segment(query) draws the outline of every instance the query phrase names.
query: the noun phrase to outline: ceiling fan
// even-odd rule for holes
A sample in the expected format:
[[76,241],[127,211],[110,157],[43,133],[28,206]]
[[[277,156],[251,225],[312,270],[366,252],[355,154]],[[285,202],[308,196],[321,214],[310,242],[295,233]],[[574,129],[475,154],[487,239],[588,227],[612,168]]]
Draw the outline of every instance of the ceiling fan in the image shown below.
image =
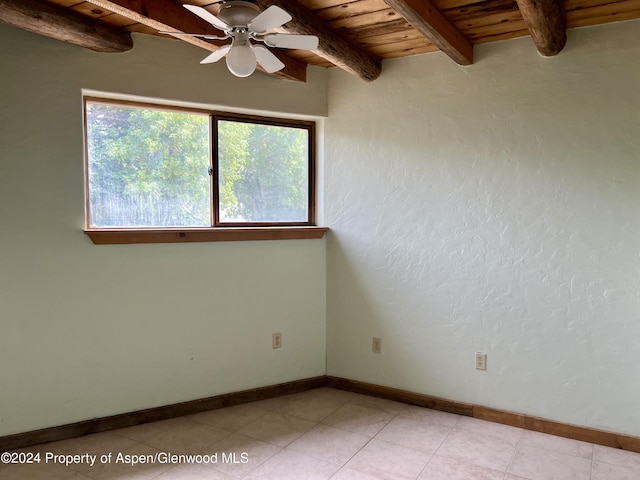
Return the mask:
[[232,42],[219,48],[199,63],[206,64],[216,62],[226,56],[226,64],[231,73],[239,77],[247,77],[255,71],[256,64],[260,64],[266,72],[272,73],[282,69],[284,65],[269,49],[262,45],[257,45],[252,42],[261,42],[269,47],[312,50],[317,49],[319,41],[317,36],[274,33],[268,33],[293,19],[291,15],[278,6],[273,5],[261,12],[258,6],[246,0],[230,0],[222,3],[217,16],[202,7],[188,4],[182,6],[220,30],[224,32],[224,36],[218,36],[177,32],[160,32],[175,35],[187,35],[207,39],[221,40],[231,38]]

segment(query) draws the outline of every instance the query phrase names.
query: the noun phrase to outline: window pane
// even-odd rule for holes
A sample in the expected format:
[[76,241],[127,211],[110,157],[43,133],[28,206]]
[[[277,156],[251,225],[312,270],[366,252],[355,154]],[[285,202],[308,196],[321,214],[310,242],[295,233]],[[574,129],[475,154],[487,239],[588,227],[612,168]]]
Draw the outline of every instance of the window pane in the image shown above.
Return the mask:
[[205,115],[87,102],[86,106],[87,128],[87,162],[90,220],[90,227],[124,227],[211,226],[209,168],[209,118]]
[[219,207],[220,223],[268,222],[275,223],[281,222],[291,223],[308,221],[309,134],[308,129],[221,120],[218,123],[218,163]]

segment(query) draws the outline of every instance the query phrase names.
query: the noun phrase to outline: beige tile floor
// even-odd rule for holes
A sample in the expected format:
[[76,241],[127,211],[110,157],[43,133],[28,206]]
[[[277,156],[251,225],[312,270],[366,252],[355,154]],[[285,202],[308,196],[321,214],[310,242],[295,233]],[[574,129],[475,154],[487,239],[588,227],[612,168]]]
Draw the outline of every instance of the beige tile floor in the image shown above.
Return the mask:
[[[322,388],[302,393],[99,434],[32,447],[21,452],[40,453],[40,464],[0,465],[0,480],[87,480],[91,479],[148,480],[318,479],[351,480],[400,479],[435,480],[640,480],[640,454],[628,452],[394,402],[333,389]],[[69,466],[53,462],[66,456],[78,455]],[[134,460],[150,459],[148,463],[131,466]],[[95,455],[95,465],[87,464],[88,455]]]

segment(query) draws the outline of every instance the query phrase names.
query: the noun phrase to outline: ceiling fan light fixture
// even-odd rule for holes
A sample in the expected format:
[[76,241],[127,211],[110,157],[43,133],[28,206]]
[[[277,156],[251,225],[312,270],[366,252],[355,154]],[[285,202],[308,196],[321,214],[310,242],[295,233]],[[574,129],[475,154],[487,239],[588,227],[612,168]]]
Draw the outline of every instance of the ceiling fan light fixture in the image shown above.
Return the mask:
[[267,34],[277,28],[292,20],[291,15],[280,7],[273,5],[261,12],[259,6],[245,0],[230,0],[223,3],[217,16],[200,6],[184,4],[184,7],[216,28],[222,30],[225,34],[224,38],[207,34],[201,34],[181,32],[164,32],[174,35],[184,35],[217,40],[231,38],[233,43],[222,46],[201,61],[202,64],[213,63],[226,56],[226,63],[230,72],[237,77],[249,77],[256,69],[258,64],[266,73],[273,73],[284,68],[285,64],[265,46],[252,44],[250,40],[257,42],[262,42],[269,47],[294,49],[315,50],[318,46],[318,37],[313,35]]
[[248,34],[244,33],[238,33],[234,39],[231,47],[226,57],[226,63],[229,70],[232,74],[238,77],[248,77],[255,71],[257,62],[256,56],[250,43],[248,38]]

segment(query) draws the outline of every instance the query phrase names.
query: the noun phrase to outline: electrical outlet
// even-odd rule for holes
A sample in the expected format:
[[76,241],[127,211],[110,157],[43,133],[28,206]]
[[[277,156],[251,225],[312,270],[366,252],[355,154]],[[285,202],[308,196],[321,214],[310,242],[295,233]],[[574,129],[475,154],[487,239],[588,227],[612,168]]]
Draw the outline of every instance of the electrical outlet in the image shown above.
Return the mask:
[[372,352],[375,353],[381,353],[381,342],[382,342],[381,338],[377,337],[373,337],[372,346]]
[[282,347],[282,334],[280,333],[273,333],[272,338],[272,347],[273,349],[277,349]]
[[487,368],[487,357],[486,353],[476,352],[475,355],[475,368],[478,370],[486,370]]

